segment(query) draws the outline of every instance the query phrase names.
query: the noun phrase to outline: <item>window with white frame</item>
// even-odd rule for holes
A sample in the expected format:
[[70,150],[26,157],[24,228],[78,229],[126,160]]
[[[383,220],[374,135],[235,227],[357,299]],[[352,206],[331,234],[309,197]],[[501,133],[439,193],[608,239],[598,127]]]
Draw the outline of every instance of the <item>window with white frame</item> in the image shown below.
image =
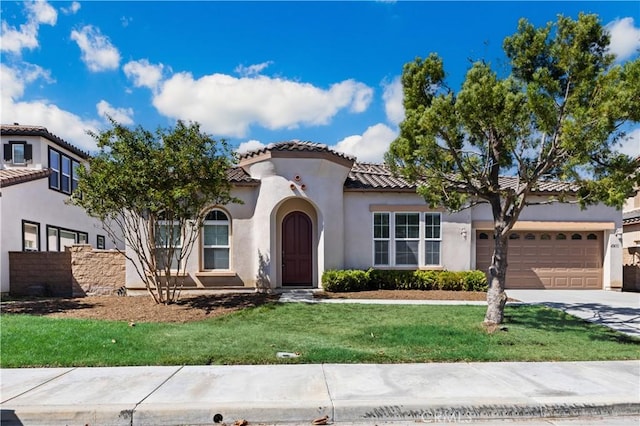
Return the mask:
[[156,224],[155,240],[156,254],[156,265],[159,270],[164,270],[168,262],[170,263],[169,268],[173,270],[179,270],[180,264],[182,239],[180,226],[178,221],[162,220],[158,220]]
[[228,270],[230,267],[230,221],[226,213],[217,209],[209,212],[205,218],[204,225],[202,229],[203,270]]
[[51,171],[49,178],[49,188],[68,194],[72,194],[77,188],[79,181],[78,171],[81,166],[80,162],[50,147],[48,151],[49,163],[49,168]]
[[22,220],[23,242],[23,251],[40,251],[39,238],[40,233],[39,232],[40,226],[38,223]]
[[374,219],[373,227],[374,243],[374,265],[389,265],[390,261],[390,230],[389,213],[374,213],[373,219]]
[[422,213],[418,212],[373,212],[373,266],[397,266],[401,267],[436,266],[441,265],[441,244],[442,240],[441,223],[441,214],[437,212]]
[[441,213],[425,213],[424,216],[425,242],[425,258],[424,265],[441,265]]
[[395,213],[395,264],[399,266],[417,266],[419,262],[420,225],[420,213]]

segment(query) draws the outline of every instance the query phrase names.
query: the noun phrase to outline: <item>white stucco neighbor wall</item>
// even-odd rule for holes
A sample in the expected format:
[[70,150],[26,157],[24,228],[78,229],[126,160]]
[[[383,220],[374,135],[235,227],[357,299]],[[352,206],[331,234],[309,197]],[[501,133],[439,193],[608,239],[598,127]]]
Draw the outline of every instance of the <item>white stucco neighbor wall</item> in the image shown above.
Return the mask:
[[64,203],[69,199],[68,195],[49,189],[47,177],[2,188],[0,218],[2,232],[0,234],[0,270],[1,291],[6,292],[10,291],[8,251],[22,251],[22,220],[39,223],[39,243],[40,251],[47,251],[47,225],[88,233],[89,244],[96,247],[97,235],[105,236],[106,249],[116,248],[108,237],[100,222],[88,216],[82,208]]

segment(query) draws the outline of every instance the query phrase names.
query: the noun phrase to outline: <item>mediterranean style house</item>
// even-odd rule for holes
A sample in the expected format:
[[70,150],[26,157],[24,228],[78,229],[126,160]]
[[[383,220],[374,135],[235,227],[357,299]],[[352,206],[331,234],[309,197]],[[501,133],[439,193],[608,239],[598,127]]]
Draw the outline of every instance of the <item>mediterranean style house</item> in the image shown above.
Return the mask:
[[[635,196],[628,199],[623,209],[623,253],[624,275],[624,290],[640,291],[640,191]],[[638,160],[640,164],[640,157]]]
[[0,169],[0,292],[5,293],[10,291],[9,251],[64,251],[66,247],[76,244],[88,244],[100,249],[114,248],[103,230],[100,222],[88,216],[82,208],[67,203],[78,183],[76,170],[86,165],[89,155],[40,126],[0,125],[0,134],[3,153]]
[[[383,269],[486,270],[490,261],[492,245],[492,215],[487,205],[481,205],[453,214],[441,209],[430,209],[411,184],[395,176],[384,165],[359,163],[354,158],[334,151],[323,145],[307,142],[292,141],[275,144],[241,155],[238,164],[229,174],[233,187],[232,194],[243,203],[211,206],[197,246],[185,267],[185,289],[252,289],[275,290],[286,288],[320,288],[323,271],[331,269]],[[581,210],[575,203],[558,203],[526,207],[510,235],[507,288],[589,289],[621,290],[622,285],[622,212],[600,204]],[[538,192],[541,200],[566,189],[565,183],[540,182]],[[132,292],[145,289],[132,264],[128,262],[126,274],[127,289]],[[511,178],[503,178],[504,186],[517,184]]]

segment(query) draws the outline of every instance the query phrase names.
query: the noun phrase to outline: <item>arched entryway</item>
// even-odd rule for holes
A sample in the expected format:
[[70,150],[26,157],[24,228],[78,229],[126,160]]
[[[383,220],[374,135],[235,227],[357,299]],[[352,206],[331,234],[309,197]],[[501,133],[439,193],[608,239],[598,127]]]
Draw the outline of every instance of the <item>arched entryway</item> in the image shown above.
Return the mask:
[[287,214],[284,218],[282,224],[282,286],[312,286],[313,282],[313,242],[312,221],[308,215],[301,211],[294,211]]

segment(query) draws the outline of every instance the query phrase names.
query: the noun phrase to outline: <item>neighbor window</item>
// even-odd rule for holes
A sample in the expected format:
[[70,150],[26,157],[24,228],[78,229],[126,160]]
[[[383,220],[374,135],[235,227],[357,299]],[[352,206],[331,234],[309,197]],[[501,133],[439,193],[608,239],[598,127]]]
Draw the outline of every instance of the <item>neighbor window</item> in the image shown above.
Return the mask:
[[77,188],[79,180],[78,170],[81,165],[79,161],[74,160],[70,157],[50,147],[49,148],[49,169],[51,170],[51,174],[49,177],[49,187],[52,189],[57,190],[70,195]]
[[11,142],[4,144],[4,155],[3,157],[6,162],[10,162],[14,165],[23,165],[27,164],[27,162],[32,160],[32,145],[28,144],[25,142]]
[[441,231],[441,213],[399,212],[395,213],[385,212],[374,212],[373,217],[373,266],[427,266],[440,265],[442,236]]
[[230,222],[228,217],[222,210],[212,210],[205,218],[204,225],[202,231],[203,265],[203,270],[215,270],[219,269],[226,270],[230,268]]
[[23,219],[22,223],[23,239],[23,251],[40,251],[39,238],[39,224],[34,222],[24,221]]
[[[162,220],[158,220],[156,224],[156,230],[155,234],[156,244],[156,265],[159,270],[163,270],[167,265],[167,261],[171,262],[169,266],[171,270],[178,270],[180,266],[181,250],[182,250],[181,243],[182,245],[181,230],[178,221]],[[173,250],[171,257],[168,252],[169,250]]]
[[99,249],[105,249],[106,246],[105,241],[105,236],[101,235],[97,235],[96,248]]
[[50,225],[47,225],[47,251],[64,251],[66,247],[69,247],[75,244],[88,244],[88,233],[79,231],[72,230]]

